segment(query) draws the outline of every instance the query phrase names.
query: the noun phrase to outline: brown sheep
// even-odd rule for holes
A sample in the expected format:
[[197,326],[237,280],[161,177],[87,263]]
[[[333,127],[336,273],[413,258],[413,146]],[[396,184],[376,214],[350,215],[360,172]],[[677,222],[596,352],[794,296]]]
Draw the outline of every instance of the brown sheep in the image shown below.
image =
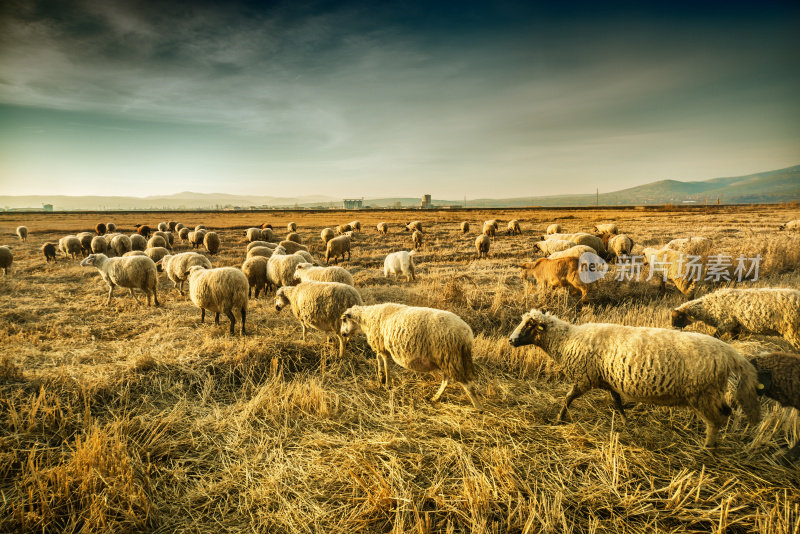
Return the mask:
[[414,248],[420,248],[422,245],[423,237],[423,233],[417,230],[416,229],[412,235],[413,242],[414,244]]
[[95,227],[95,231],[97,235],[103,235],[106,233],[107,229],[105,224],[103,223],[98,223]]
[[263,223],[261,226],[261,229],[268,229],[273,230],[273,226],[271,224],[267,223]]
[[[758,372],[758,378],[760,385],[758,393],[773,399],[783,406],[800,409],[800,355],[790,353],[774,352],[760,354],[750,360]],[[800,458],[800,441],[786,453],[785,458],[791,461]]]
[[136,226],[135,224],[136,230],[136,232],[140,235],[142,235],[145,239],[149,238],[149,236],[151,232],[151,228],[147,225],[143,225],[137,224]]
[[553,288],[568,287],[571,293],[575,290],[581,294],[581,304],[587,301],[588,287],[579,276],[579,259],[575,257],[565,257],[556,259],[541,258],[532,263],[526,262],[521,265],[521,278],[526,282],[545,285]]
[[56,260],[56,245],[53,243],[45,243],[42,247],[42,251],[44,255],[47,262]]

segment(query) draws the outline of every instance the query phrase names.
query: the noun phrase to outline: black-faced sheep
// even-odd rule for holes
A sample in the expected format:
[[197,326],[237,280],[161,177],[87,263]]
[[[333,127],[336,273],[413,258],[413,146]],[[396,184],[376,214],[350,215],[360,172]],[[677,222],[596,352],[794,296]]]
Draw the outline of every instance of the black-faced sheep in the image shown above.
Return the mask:
[[[774,352],[761,354],[749,360],[757,370],[760,386],[759,393],[775,400],[783,406],[790,407],[800,410],[800,355],[788,353]],[[786,459],[794,461],[800,458],[800,440],[785,455]]]
[[345,259],[345,253],[347,256],[347,260],[351,260],[351,239],[350,235],[342,235],[329,240],[326,245],[326,253],[325,258],[326,264],[329,264],[331,260],[335,260],[338,264],[338,257],[341,256],[343,262]]
[[16,234],[22,242],[26,242],[28,234],[28,228],[25,226],[18,226],[16,229]]
[[131,295],[138,304],[138,299],[133,290],[140,289],[147,295],[147,306],[151,304],[151,295],[154,306],[158,306],[157,293],[158,283],[156,265],[148,256],[138,256],[114,258],[109,258],[103,254],[91,254],[81,262],[81,266],[92,266],[96,267],[102,278],[107,284],[109,289],[107,305],[111,303],[113,291],[116,286],[129,289]]
[[209,253],[213,255],[218,253],[220,246],[220,239],[217,233],[212,231],[205,234],[203,240],[203,244],[206,249]]
[[782,336],[796,348],[800,350],[800,290],[779,288],[758,288],[736,289],[724,288],[685,303],[673,310],[671,322],[673,327],[682,328],[694,322],[699,321],[716,328],[715,338],[730,332],[735,340],[742,333]]
[[584,283],[579,274],[579,259],[575,257],[565,257],[556,259],[541,258],[532,263],[526,262],[521,265],[521,277],[525,283],[531,282],[535,284],[553,288],[565,287],[569,289],[570,293],[574,291],[581,294],[581,303],[586,302],[588,294],[588,285]]
[[328,282],[337,282],[349,285],[354,287],[354,280],[352,274],[345,269],[337,266],[331,266],[327,267],[315,266],[311,263],[305,262],[297,265],[295,269],[295,280],[301,282],[311,281]]
[[52,243],[45,243],[42,247],[42,251],[45,258],[47,262],[56,260],[56,244]]
[[230,321],[230,334],[235,332],[236,314],[240,314],[241,324],[241,335],[246,335],[246,319],[248,302],[249,284],[247,277],[241,270],[231,267],[223,267],[212,269],[206,269],[200,266],[193,266],[185,273],[190,285],[189,292],[191,301],[201,309],[201,323],[204,322],[206,310],[215,312],[215,324],[219,324],[220,313],[225,313]]
[[201,254],[189,251],[178,254],[164,256],[158,263],[159,267],[167,274],[168,279],[173,282],[174,287],[178,289],[180,294],[184,295],[183,285],[186,280],[186,272],[193,266],[199,266],[207,269],[211,269],[212,265],[209,259]]
[[592,389],[599,388],[610,392],[616,409],[625,420],[621,396],[637,402],[691,407],[706,424],[706,447],[715,445],[719,428],[724,424],[731,411],[724,398],[730,374],[739,377],[736,399],[752,424],[760,419],[760,405],[756,393],[757,378],[755,369],[739,352],[729,345],[710,336],[667,329],[625,326],[616,324],[588,323],[576,326],[534,308],[525,315],[508,340],[515,347],[533,344],[540,348],[559,364],[574,383],[557,418],[562,419],[572,401]]
[[4,272],[4,275],[8,275],[8,270],[13,262],[13,254],[8,246],[0,246],[0,268],[2,268]]
[[476,409],[482,411],[482,406],[471,383],[474,373],[472,357],[473,333],[470,327],[458,316],[448,311],[393,303],[386,303],[368,306],[354,306],[343,313],[340,332],[347,338],[362,330],[371,348],[376,352],[378,365],[378,378],[381,383],[381,367],[387,387],[391,388],[392,381],[388,363],[389,358],[402,367],[419,372],[442,371],[443,378],[440,388],[431,400],[438,401],[451,379],[461,386]]
[[490,238],[485,234],[481,234],[476,238],[475,242],[475,246],[478,254],[478,258],[488,258],[488,255],[490,247]]
[[267,289],[267,258],[259,256],[254,256],[246,259],[242,266],[242,271],[248,279],[249,286],[248,291],[248,299],[254,288],[254,298],[258,298],[259,292],[263,291],[266,296]]

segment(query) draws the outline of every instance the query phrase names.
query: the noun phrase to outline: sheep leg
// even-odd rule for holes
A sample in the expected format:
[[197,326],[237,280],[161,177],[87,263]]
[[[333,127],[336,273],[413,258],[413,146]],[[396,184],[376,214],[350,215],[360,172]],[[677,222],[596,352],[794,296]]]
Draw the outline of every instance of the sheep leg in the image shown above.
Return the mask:
[[449,383],[449,377],[445,375],[444,374],[440,387],[436,393],[431,399],[431,401],[436,402],[438,401]]
[[339,358],[342,358],[344,354],[346,341],[345,340],[341,335],[337,334],[337,335],[339,342]]
[[484,409],[483,406],[474,390],[474,385],[470,384],[459,382],[459,386],[460,385],[467,395],[473,406],[477,411],[482,413]]
[[716,444],[719,429],[725,422],[727,418],[721,411],[719,407],[715,407],[716,403],[706,400],[703,404],[703,409],[696,405],[690,405],[701,419],[706,423],[706,438],[704,446],[708,448],[713,448]]
[[[157,299],[157,282],[156,284],[156,288],[155,286],[152,290],[154,305],[155,306],[159,306],[159,303]],[[149,299],[148,302],[149,304]]]
[[303,322],[301,322],[302,332],[301,340],[304,342],[306,341],[306,324]]
[[244,306],[241,310],[241,323],[242,321],[241,330],[241,334],[242,336],[246,335],[245,325],[246,323],[246,309]]
[[611,390],[610,393],[612,398],[614,402],[614,407],[619,413],[623,421],[623,423],[627,424],[627,417],[625,413],[621,398],[618,392]]
[[557,417],[557,422],[562,422],[564,417],[567,413],[568,408],[572,402],[583,394],[589,389],[582,388],[580,384],[575,383],[567,394],[565,398],[565,402]]
[[387,389],[391,389],[392,385],[392,381],[388,363],[389,357],[387,353],[381,353],[377,355],[379,362],[379,373],[378,377],[379,385],[381,384],[380,367],[381,362],[382,362],[384,374],[385,382]]
[[139,303],[138,298],[134,292],[133,288],[129,288],[130,295],[131,295],[136,302],[138,305]]
[[215,324],[218,325],[219,325],[220,314],[221,313],[217,312],[215,314]]
[[201,324],[204,323],[205,313],[205,309],[203,308],[201,308]]
[[[107,302],[107,305],[110,305],[114,288],[115,287],[113,284],[109,284],[109,290]],[[7,270],[6,273],[7,275]]]
[[[225,313],[228,318],[229,318],[230,324],[230,334],[234,334],[234,327],[236,322],[235,317],[232,311],[233,310],[227,310]],[[217,320],[217,325],[218,323],[219,313],[216,314]]]

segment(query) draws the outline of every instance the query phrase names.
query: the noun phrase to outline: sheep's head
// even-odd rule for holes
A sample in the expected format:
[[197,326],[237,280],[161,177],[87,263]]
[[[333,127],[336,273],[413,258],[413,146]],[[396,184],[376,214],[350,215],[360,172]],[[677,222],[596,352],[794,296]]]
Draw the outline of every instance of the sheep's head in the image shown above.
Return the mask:
[[687,326],[696,320],[696,318],[684,310],[674,309],[671,315],[671,324],[673,327],[681,329]]
[[520,275],[521,279],[526,282],[532,282],[535,286],[536,282],[536,279],[533,275],[533,270],[536,266],[543,258],[541,258],[535,262],[526,262],[521,264],[520,267],[521,270]]
[[81,261],[80,265],[85,267],[86,266],[93,266],[96,264],[97,256],[96,254],[90,254],[90,255],[85,258],[85,259]]
[[203,266],[196,265],[192,266],[188,269],[188,270],[184,272],[184,278],[187,279],[196,274],[207,269]]
[[301,281],[302,273],[307,270],[314,266],[310,263],[301,263],[296,266],[294,276],[294,280]]
[[534,309],[523,315],[520,323],[511,334],[509,341],[512,347],[517,347],[534,344],[541,347],[541,341],[543,337],[552,327],[552,316],[538,310]]
[[275,308],[278,313],[286,306],[290,304],[290,302],[287,293],[288,288],[284,286],[278,289],[276,293],[275,302]]
[[346,339],[360,331],[360,325],[356,320],[353,312],[353,308],[350,308],[343,313],[340,319],[341,324],[340,329],[340,334]]

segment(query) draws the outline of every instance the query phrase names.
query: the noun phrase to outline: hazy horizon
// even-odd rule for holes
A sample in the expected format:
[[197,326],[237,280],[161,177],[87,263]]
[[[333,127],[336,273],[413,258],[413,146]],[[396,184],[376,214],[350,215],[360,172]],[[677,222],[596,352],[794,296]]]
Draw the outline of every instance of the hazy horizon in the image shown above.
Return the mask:
[[80,1],[76,2],[8,2],[0,6],[0,195],[159,196],[186,191],[284,197],[316,195],[370,198],[428,193],[439,199],[520,197],[613,191],[664,179],[699,181],[789,167],[800,160],[800,43],[796,33],[800,7],[790,3],[549,4],[411,3],[383,6],[357,2],[288,4],[137,3]]

